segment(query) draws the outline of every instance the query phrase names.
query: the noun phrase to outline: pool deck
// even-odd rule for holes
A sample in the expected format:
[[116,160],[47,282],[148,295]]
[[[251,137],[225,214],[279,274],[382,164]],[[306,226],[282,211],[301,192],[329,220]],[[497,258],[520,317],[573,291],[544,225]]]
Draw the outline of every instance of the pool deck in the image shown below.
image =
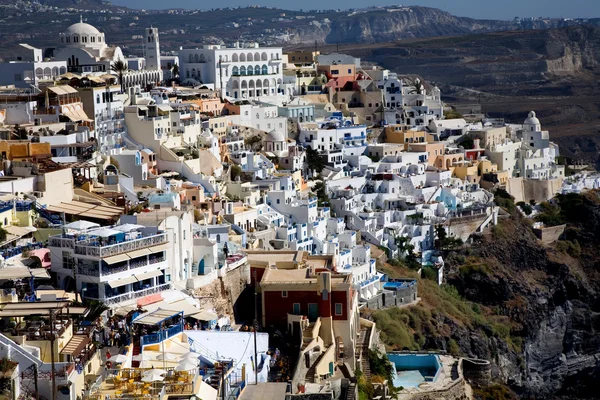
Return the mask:
[[452,380],[452,366],[457,360],[456,358],[444,355],[439,355],[438,358],[441,364],[437,379],[433,382],[425,382],[420,384],[419,387],[406,388],[398,392],[397,399],[400,400],[406,400],[410,399],[415,395],[424,394],[434,392],[443,392],[451,389],[458,384],[459,385],[464,386],[465,382],[462,375],[461,368],[459,368],[459,376],[457,380]]

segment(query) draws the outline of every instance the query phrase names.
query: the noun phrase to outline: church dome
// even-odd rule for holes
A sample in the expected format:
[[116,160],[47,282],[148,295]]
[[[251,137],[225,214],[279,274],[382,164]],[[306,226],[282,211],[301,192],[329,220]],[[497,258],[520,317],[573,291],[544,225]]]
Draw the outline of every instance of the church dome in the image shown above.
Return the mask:
[[95,27],[89,24],[81,22],[78,22],[68,27],[64,34],[71,35],[75,34],[82,35],[99,35],[100,33]]
[[267,135],[266,141],[269,142],[284,142],[285,140],[284,134],[280,132],[274,130],[270,132]]
[[524,125],[540,125],[540,122],[536,115],[535,111],[530,111],[528,115],[528,118],[525,120]]

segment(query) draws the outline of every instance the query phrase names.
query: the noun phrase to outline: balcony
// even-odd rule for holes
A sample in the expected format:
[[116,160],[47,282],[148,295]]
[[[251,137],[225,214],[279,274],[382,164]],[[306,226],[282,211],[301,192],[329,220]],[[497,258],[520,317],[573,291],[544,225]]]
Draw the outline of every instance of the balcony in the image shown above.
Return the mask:
[[[142,238],[106,246],[101,246],[100,242],[94,239],[86,239],[74,245],[74,250],[75,254],[102,258],[148,247],[159,245],[167,242],[167,234],[165,233]],[[53,238],[50,238],[50,246],[61,247],[53,245]]]
[[149,288],[138,291],[125,293],[117,296],[111,297],[104,299],[104,303],[109,306],[117,304],[125,301],[138,299],[146,296],[152,294],[157,293],[168,290],[172,289],[172,284],[169,282]]
[[159,343],[180,333],[183,332],[183,324],[179,324],[170,327],[166,329],[161,330],[154,333],[142,336],[140,343],[140,345],[142,348],[146,345]]

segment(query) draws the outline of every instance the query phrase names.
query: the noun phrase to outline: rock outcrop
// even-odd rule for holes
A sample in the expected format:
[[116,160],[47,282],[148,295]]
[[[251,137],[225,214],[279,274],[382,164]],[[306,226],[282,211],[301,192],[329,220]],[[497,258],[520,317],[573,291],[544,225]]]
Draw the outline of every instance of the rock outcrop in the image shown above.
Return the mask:
[[[490,308],[506,319],[511,334],[507,341],[487,331],[458,329],[453,333],[462,351],[471,356],[490,359],[493,363],[493,375],[523,395],[539,398],[580,398],[590,396],[593,383],[600,371],[600,273],[600,255],[597,250],[600,245],[600,192],[592,192],[581,196],[573,195],[566,235],[570,241],[577,241],[582,249],[580,254],[568,255],[552,246],[546,247],[534,237],[529,226],[518,220],[505,221],[492,235],[484,237],[473,254],[486,268],[470,269],[467,274],[455,257],[450,257],[448,280],[466,299]],[[575,380],[580,384],[571,385]]]

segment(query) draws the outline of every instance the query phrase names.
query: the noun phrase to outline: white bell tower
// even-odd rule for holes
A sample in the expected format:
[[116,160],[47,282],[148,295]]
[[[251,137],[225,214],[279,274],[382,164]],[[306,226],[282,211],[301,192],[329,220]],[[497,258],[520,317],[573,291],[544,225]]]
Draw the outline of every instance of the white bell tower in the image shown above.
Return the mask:
[[160,55],[160,50],[158,29],[152,27],[145,30],[144,41],[144,53],[146,61],[146,70],[161,70]]

